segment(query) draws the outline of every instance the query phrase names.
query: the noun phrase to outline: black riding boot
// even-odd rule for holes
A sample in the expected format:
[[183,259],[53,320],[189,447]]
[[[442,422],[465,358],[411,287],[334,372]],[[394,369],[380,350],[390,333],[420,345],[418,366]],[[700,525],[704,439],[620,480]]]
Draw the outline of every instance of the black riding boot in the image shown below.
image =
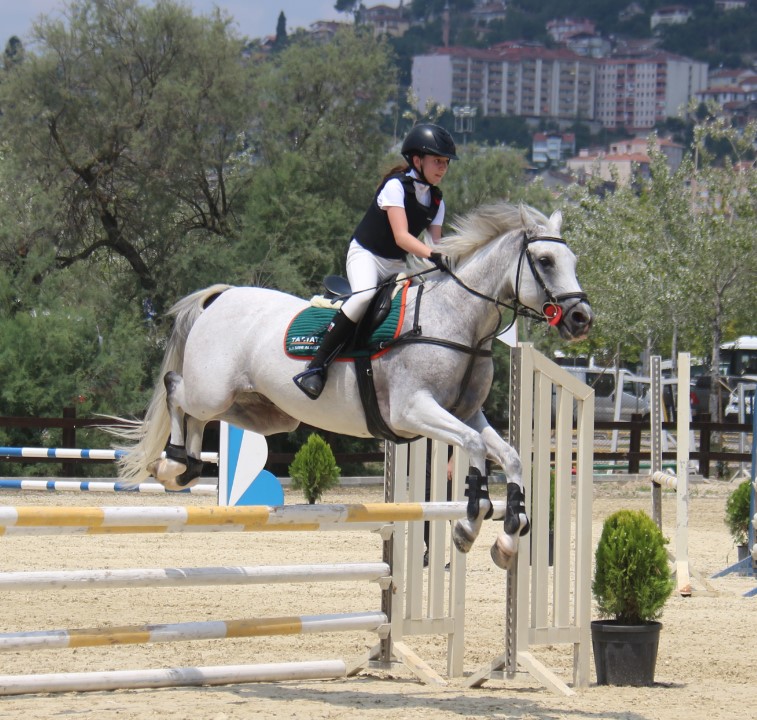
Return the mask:
[[316,399],[320,396],[327,378],[327,368],[337,356],[353,333],[357,324],[351,320],[340,310],[329,324],[320,346],[313,359],[308,365],[308,369],[292,378],[296,385],[311,399]]

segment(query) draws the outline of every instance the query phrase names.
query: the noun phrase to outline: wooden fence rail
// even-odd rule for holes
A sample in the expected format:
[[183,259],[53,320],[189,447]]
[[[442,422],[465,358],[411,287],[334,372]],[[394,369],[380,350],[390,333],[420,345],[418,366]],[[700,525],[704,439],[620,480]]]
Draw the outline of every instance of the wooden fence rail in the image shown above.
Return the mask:
[[[712,462],[751,463],[751,453],[731,450],[713,445],[713,436],[719,433],[744,433],[748,440],[752,430],[751,424],[717,423],[700,420],[691,422],[691,428],[698,440],[690,454],[691,460],[698,462],[699,472],[704,477],[710,477],[710,466]],[[629,449],[615,452],[605,452],[595,447],[594,462],[600,464],[613,462],[627,464],[629,474],[639,474],[642,463],[650,461],[650,451],[642,449],[642,440],[644,433],[649,431],[649,422],[636,415],[631,421],[595,421],[595,430],[602,431],[618,430],[629,435]],[[58,428],[62,430],[61,447],[77,448],[76,433],[79,429],[118,425],[118,421],[107,418],[81,418],[76,416],[75,408],[64,408],[61,418],[0,417],[0,427],[39,429]],[[41,458],[18,458],[0,454],[0,461],[23,462],[52,462],[61,464],[63,477],[73,476],[77,466],[82,464],[81,459]],[[334,453],[338,464],[355,463],[384,462],[384,450],[378,452]],[[280,475],[293,460],[295,454],[270,452],[265,467]],[[676,431],[676,422],[663,422],[662,429]],[[663,452],[663,461],[676,459],[675,451]],[[209,435],[213,438],[213,430],[217,428],[218,422],[208,424]],[[113,462],[110,460],[87,460],[86,462]],[[217,451],[217,447],[207,446],[204,450]],[[207,469],[211,474],[216,471],[210,464]],[[744,447],[752,445],[750,439]]]

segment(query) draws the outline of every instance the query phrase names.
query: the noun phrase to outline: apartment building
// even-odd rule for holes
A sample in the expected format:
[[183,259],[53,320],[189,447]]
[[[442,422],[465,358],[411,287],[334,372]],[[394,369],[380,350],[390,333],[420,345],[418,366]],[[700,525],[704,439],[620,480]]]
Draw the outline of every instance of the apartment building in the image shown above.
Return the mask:
[[514,43],[504,43],[485,50],[456,47],[438,49],[435,53],[413,57],[412,86],[420,109],[430,100],[451,107],[458,105],[477,106],[484,116],[520,115],[535,117],[577,118],[594,119],[595,64],[593,60],[563,49],[553,50]]
[[597,120],[605,127],[644,130],[669,117],[675,117],[697,93],[707,88],[707,64],[659,51],[644,56],[601,58],[584,57],[566,49],[553,49],[517,43],[504,43],[485,50],[462,47],[439,48],[433,54],[414,56],[412,70],[412,85],[420,110],[430,100],[449,107],[470,105],[477,107],[482,116],[500,116],[511,115],[565,119]]
[[708,65],[668,53],[659,52],[647,57],[619,58],[607,58],[598,62],[596,88],[596,119],[609,128],[623,127],[635,129],[645,129],[653,127],[657,121],[676,116],[685,108],[691,98],[707,86]]

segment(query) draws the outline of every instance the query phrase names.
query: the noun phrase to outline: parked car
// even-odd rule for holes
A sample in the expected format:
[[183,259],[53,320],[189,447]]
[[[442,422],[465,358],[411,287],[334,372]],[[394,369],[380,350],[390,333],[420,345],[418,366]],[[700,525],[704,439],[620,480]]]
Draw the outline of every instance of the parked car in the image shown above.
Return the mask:
[[[734,414],[727,409],[733,392],[737,385],[751,377],[757,377],[757,336],[742,336],[734,340],[720,344],[720,361],[719,365],[721,404],[724,418]],[[711,393],[711,374],[707,368],[698,368],[702,373],[692,378],[691,389],[691,404],[692,416],[694,420],[701,419],[702,414],[709,413],[709,401]]]
[[[690,395],[692,419],[699,420],[704,415],[710,412],[709,406],[712,378],[710,374],[702,374],[691,381],[691,390]],[[719,384],[722,408],[725,408],[729,401],[731,389],[727,378],[721,376]]]
[[[725,407],[724,412],[724,418],[726,422],[739,422],[741,416],[744,423],[751,423],[754,411],[755,397],[755,387],[757,387],[757,376],[744,376],[739,379],[729,397],[728,403]],[[739,385],[744,385],[743,396],[743,417],[741,414]]]
[[639,414],[644,418],[648,417],[650,410],[649,397],[644,384],[633,380],[633,376],[628,370],[620,369],[618,375],[620,390],[620,399],[616,400],[616,372],[615,368],[581,367],[564,366],[565,370],[576,376],[581,381],[593,388],[595,395],[595,421],[615,421],[616,404],[619,403],[619,421],[628,421],[632,419],[632,415]]

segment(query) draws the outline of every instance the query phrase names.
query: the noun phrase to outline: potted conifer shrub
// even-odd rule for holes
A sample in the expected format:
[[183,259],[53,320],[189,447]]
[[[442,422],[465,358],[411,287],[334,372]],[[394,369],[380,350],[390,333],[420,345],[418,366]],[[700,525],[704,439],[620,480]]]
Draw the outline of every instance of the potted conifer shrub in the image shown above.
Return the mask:
[[332,450],[325,440],[313,432],[304,445],[298,450],[289,468],[293,488],[302,490],[306,499],[309,504],[314,504],[319,501],[324,492],[338,484],[340,469],[337,465]]
[[725,521],[737,548],[737,555],[739,562],[749,555],[748,538],[750,515],[751,480],[744,480],[732,491],[727,500],[725,511]]
[[653,520],[643,511],[620,510],[606,518],[595,555],[595,566],[592,590],[600,614],[604,619],[591,622],[592,642],[598,685],[653,685],[661,623],[657,621],[674,586],[665,547],[666,540]]

